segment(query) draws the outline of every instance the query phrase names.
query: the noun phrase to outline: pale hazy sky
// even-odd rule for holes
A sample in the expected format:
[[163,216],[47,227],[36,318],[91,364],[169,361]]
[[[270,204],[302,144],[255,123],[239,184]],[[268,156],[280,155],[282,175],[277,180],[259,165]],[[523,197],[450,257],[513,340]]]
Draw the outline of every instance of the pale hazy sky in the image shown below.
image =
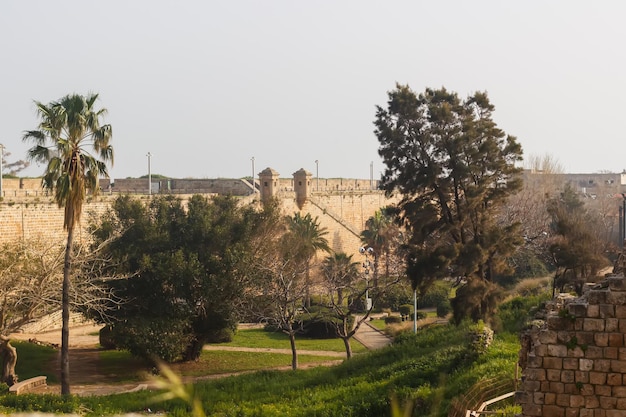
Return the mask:
[[[494,117],[500,127],[520,140],[526,156],[551,154],[569,172],[621,171],[626,168],[626,104],[623,97],[626,86],[626,1],[589,1],[567,0],[533,1],[260,0],[188,1],[135,0],[2,0],[0,7],[0,140],[11,154],[10,160],[23,159],[28,146],[21,141],[23,131],[38,126],[33,101],[50,102],[70,93],[100,93],[99,106],[110,110],[105,122],[112,123],[116,163],[110,170],[112,178],[147,175],[147,153],[152,152],[151,173],[177,177],[241,177],[251,175],[254,156],[256,173],[269,166],[286,178],[302,167],[316,175],[316,159],[320,177],[368,177],[372,160],[376,179],[383,169],[373,128],[375,105],[386,105],[387,94],[397,83],[407,84],[416,92],[444,86],[464,97],[476,91],[487,91],[496,109]],[[32,166],[23,174],[40,175],[44,167]]]

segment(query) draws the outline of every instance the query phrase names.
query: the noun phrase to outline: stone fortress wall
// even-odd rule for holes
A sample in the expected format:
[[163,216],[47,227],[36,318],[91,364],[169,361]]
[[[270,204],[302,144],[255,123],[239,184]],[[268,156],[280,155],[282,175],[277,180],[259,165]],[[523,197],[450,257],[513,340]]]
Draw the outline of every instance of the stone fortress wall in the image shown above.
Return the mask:
[[[318,217],[321,227],[328,229],[327,237],[333,250],[355,255],[353,260],[360,261],[358,249],[361,245],[359,234],[364,229],[366,221],[379,209],[398,200],[386,197],[384,192],[376,189],[378,181],[355,179],[316,179],[304,170],[297,171],[305,174],[303,187],[302,178],[281,178],[277,172],[269,168],[264,171],[273,173],[272,193],[264,194],[263,179],[267,180],[261,172],[253,187],[249,179],[218,179],[152,180],[152,194],[175,194],[185,202],[193,194],[213,195],[218,194],[228,194],[240,197],[242,204],[257,203],[267,196],[278,198],[282,203],[282,210],[287,216],[300,211],[303,215],[310,213],[313,218]],[[47,191],[41,189],[41,179],[3,179],[3,198],[0,204],[0,243],[17,240],[42,240],[54,244],[63,244],[67,233],[63,230],[63,209],[58,207]],[[90,196],[85,203],[80,227],[75,239],[80,240],[88,236],[86,229],[90,216],[105,213],[116,196],[120,194],[128,193],[146,201],[150,198],[147,179],[117,179],[112,182],[108,180],[101,180],[101,193],[95,198]]]
[[560,296],[549,303],[544,311],[546,320],[522,334],[522,348],[520,352],[520,365],[522,369],[522,382],[515,399],[522,405],[522,416],[565,417],[611,417],[626,416],[626,280],[623,275],[615,275],[596,285],[579,298]]

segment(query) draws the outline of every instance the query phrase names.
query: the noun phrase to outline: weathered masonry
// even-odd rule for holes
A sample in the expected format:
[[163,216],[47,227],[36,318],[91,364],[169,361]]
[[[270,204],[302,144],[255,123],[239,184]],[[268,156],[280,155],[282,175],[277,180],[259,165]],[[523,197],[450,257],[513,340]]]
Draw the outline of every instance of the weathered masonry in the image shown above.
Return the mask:
[[523,370],[520,391],[516,393],[516,401],[522,405],[522,416],[565,417],[626,417],[626,281],[624,276],[611,276],[587,291],[581,298],[559,297],[548,304],[544,322],[522,334],[522,348],[520,352],[520,364]]
[[[269,198],[278,198],[284,213],[290,215],[297,211],[319,218],[320,226],[327,229],[330,246],[335,251],[358,255],[361,244],[360,234],[368,218],[381,208],[398,201],[398,197],[387,197],[383,191],[375,189],[376,184],[372,180],[354,179],[328,179],[314,178],[303,168],[292,174],[292,178],[280,178],[278,171],[268,168],[261,172],[253,184],[244,179],[227,179],[179,180],[170,184],[170,188],[153,184],[154,194],[175,194],[185,203],[193,193],[206,195],[225,194],[237,196],[242,204],[257,204]],[[27,241],[39,239],[52,244],[62,244],[67,234],[63,229],[63,210],[57,207],[48,192],[41,189],[41,179],[30,180],[14,179],[5,188],[5,196],[0,203],[0,244],[18,239]],[[104,182],[103,190],[97,198],[88,197],[83,209],[83,217],[76,237],[78,241],[89,235],[86,229],[90,215],[99,216],[106,212],[117,194],[128,193],[145,200],[152,198],[148,193],[148,183],[146,179],[116,180],[116,187],[110,187]]]

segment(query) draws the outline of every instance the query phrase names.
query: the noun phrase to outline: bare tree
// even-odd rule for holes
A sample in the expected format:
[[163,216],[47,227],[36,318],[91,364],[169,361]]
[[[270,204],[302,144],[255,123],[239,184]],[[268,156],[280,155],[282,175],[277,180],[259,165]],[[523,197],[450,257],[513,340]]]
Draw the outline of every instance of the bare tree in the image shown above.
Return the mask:
[[[64,250],[63,242],[45,242],[36,240],[5,243],[0,250],[0,355],[3,360],[2,381],[11,385],[19,380],[14,368],[17,362],[17,352],[10,342],[8,335],[18,330],[25,324],[58,310],[61,306],[61,295],[58,290],[63,278]],[[75,311],[89,310],[105,316],[112,300],[118,303],[123,302],[101,284],[104,280],[117,278],[106,274],[109,259],[100,259],[100,248],[89,248],[78,246],[76,252],[77,274],[72,281],[70,302],[71,308]]]

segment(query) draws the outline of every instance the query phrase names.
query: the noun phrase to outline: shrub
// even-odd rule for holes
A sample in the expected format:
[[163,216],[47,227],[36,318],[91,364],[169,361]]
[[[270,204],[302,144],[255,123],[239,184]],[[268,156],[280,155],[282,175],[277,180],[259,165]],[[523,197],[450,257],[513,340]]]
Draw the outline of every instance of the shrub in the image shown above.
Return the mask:
[[[305,335],[309,337],[322,339],[338,337],[337,326],[341,324],[341,318],[337,316],[333,310],[327,307],[316,305],[310,307],[308,313],[301,314],[296,320],[300,324],[304,330]],[[354,325],[354,318],[347,310],[343,313],[348,314],[347,319],[348,320],[347,325],[349,329]]]
[[402,322],[402,318],[399,316],[388,316],[384,318],[385,324],[393,324],[400,323]]
[[399,311],[401,315],[403,320],[408,318],[413,312],[413,305],[409,304],[404,304],[400,306],[399,307],[398,311]]
[[112,333],[115,344],[120,348],[126,349],[133,355],[150,360],[157,358],[167,362],[174,362],[182,359],[184,353],[191,341],[191,336],[186,322],[181,320],[171,319],[149,320],[142,318],[116,323],[112,329]]
[[443,302],[437,305],[436,309],[436,313],[438,317],[443,318],[447,316],[452,310],[452,308],[449,299],[447,299]]
[[[417,320],[421,320],[427,318],[427,313],[420,311],[418,311],[417,314]],[[410,315],[409,314],[409,319],[413,320],[414,319],[414,315],[412,311]]]

